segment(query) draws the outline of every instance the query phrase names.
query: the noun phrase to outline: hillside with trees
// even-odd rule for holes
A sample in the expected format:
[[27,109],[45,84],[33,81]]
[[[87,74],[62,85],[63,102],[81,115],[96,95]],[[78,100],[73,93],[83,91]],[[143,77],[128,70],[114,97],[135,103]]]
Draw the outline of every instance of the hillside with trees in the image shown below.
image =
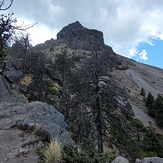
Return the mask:
[[[145,157],[163,157],[163,135],[161,127],[163,127],[162,117],[163,107],[163,98],[161,94],[163,90],[160,83],[162,83],[161,74],[163,70],[145,65],[139,63],[123,57],[116,54],[110,46],[104,44],[103,33],[99,31],[85,28],[78,21],[70,24],[63,28],[57,35],[57,40],[51,39],[42,44],[39,44],[34,47],[30,44],[30,39],[28,34],[16,40],[12,46],[6,46],[6,42],[15,34],[12,30],[20,30],[11,25],[14,20],[10,14],[9,16],[1,16],[1,55],[1,73],[0,78],[1,82],[0,87],[0,114],[1,120],[0,139],[4,134],[8,135],[14,132],[14,140],[18,137],[17,141],[22,140],[20,135],[24,135],[23,144],[18,149],[24,151],[14,155],[14,147],[11,151],[13,159],[32,159],[32,152],[35,151],[33,159],[46,162],[52,156],[54,152],[50,153],[53,147],[57,147],[60,152],[58,159],[68,163],[95,162],[100,163],[111,162],[116,156],[120,155],[126,158],[131,162],[135,162],[137,158],[142,159]],[[151,119],[147,126],[136,112],[140,110],[144,114],[148,113]],[[5,153],[1,153],[0,157],[7,157],[11,160]],[[7,126],[8,134],[4,127]],[[134,111],[135,105],[138,109]],[[34,146],[30,148],[31,143]]]

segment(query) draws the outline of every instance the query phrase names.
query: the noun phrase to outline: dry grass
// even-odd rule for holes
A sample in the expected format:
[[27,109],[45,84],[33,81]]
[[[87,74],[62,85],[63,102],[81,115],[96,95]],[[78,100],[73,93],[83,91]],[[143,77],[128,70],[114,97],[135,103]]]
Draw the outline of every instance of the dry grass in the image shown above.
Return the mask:
[[32,77],[30,75],[26,75],[20,80],[22,81],[20,81],[22,85],[29,86],[32,82]]
[[43,155],[45,159],[44,158],[45,162],[46,163],[61,163],[62,161],[62,147],[59,141],[57,140],[51,140],[49,146],[45,148],[44,152],[43,150]]

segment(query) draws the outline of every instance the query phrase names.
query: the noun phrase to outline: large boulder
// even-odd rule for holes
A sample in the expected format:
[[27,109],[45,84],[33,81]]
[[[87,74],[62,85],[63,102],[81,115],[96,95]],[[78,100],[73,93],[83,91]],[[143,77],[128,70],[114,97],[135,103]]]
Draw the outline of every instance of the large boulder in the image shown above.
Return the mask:
[[99,31],[92,29],[88,29],[84,27],[77,21],[74,23],[70,24],[62,29],[57,35],[57,40],[63,39],[64,40],[68,43],[67,44],[70,48],[82,50],[86,50],[91,51],[100,50],[104,48],[104,44],[103,33],[100,31]]
[[19,104],[15,104],[3,103],[0,105],[0,117],[2,117],[6,119],[12,119],[11,127],[12,126],[24,126],[26,125],[30,127],[35,126],[39,126],[45,131],[50,134],[51,137],[54,138],[58,139],[62,144],[74,144],[73,140],[71,139],[71,135],[68,131],[68,127],[67,125],[64,121],[64,116],[55,109],[54,107],[42,102],[37,101],[35,102],[28,103],[24,104],[23,103]]

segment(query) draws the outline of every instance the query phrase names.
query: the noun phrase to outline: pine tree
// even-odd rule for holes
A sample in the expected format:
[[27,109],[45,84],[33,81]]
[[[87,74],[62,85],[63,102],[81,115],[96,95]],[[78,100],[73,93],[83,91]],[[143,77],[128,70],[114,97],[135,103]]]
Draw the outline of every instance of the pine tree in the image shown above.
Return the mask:
[[144,88],[142,86],[140,94],[141,95],[145,97],[146,95]]
[[146,105],[148,108],[148,114],[153,117],[155,117],[155,114],[153,109],[154,99],[154,98],[151,93],[149,93],[146,100]]
[[161,127],[163,127],[163,97],[159,95],[158,96],[154,102],[153,109],[153,110],[155,114],[156,123]]

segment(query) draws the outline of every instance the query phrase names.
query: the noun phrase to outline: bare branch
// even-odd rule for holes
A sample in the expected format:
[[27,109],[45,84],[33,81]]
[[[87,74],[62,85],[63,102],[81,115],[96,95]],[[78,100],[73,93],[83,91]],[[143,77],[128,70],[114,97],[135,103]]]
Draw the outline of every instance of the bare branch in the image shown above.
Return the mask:
[[20,26],[13,26],[13,28],[17,30],[21,30],[25,31],[35,26],[38,22],[34,23],[30,25],[28,25],[22,26],[24,25],[24,21],[23,24]]
[[38,23],[34,23],[30,25],[26,25],[25,27],[24,22],[19,26],[16,24],[17,20],[11,16],[13,16],[13,12],[12,14],[4,15],[2,14],[0,18],[0,51],[4,48],[5,48],[12,44],[13,41],[17,34],[15,33],[18,31],[25,31],[31,28]]
[[4,0],[0,2],[0,10],[4,11],[5,10],[9,9],[12,5],[14,0],[10,0],[10,3],[7,7],[3,8],[1,7],[5,4],[4,1],[6,0]]

